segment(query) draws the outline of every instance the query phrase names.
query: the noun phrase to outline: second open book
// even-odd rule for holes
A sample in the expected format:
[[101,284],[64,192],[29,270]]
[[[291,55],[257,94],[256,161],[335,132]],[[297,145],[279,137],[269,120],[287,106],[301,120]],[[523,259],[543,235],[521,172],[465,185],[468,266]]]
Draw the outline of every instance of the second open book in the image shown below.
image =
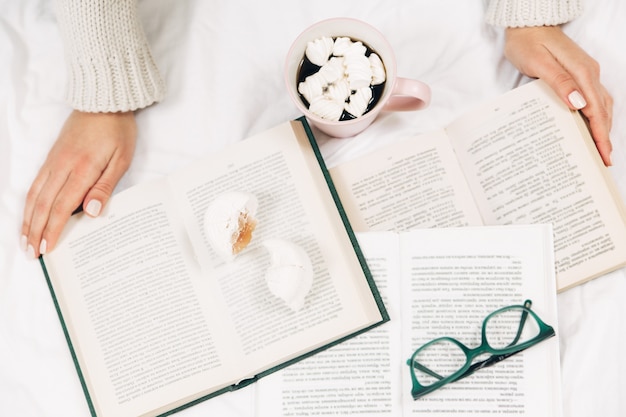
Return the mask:
[[330,169],[333,180],[355,231],[380,230],[406,230],[417,227],[449,227],[473,225],[552,223],[555,237],[557,288],[561,291],[622,266],[626,265],[626,216],[624,206],[608,170],[602,163],[584,122],[579,114],[568,109],[543,81],[535,81],[516,89],[464,115],[442,130],[406,139]]

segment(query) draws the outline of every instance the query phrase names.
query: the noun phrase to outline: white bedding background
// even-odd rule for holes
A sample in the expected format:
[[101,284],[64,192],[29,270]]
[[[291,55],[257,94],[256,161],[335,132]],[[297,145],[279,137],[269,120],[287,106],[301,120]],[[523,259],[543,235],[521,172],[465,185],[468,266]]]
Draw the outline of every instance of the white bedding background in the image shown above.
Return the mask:
[[[135,160],[118,189],[159,177],[193,161],[199,155],[209,152],[300,115],[286,93],[283,78],[283,60],[293,39],[309,25],[328,17],[348,16],[365,20],[384,33],[396,51],[399,76],[422,79],[432,87],[432,106],[420,112],[385,114],[363,133],[352,139],[330,139],[319,132],[317,136],[329,166],[406,136],[437,129],[476,104],[500,94],[524,81],[502,56],[502,32],[483,24],[484,4],[479,0],[389,0],[311,1],[275,0],[271,2],[148,0],[140,2],[141,14],[157,62],[165,76],[169,91],[165,101],[138,113],[139,137]],[[63,101],[65,74],[62,48],[50,0],[0,0],[0,417],[62,416],[71,417],[90,415],[39,264],[27,259],[17,246],[25,194],[70,109]],[[626,358],[626,303],[626,271],[622,269],[558,295],[564,416],[626,416],[625,392]],[[622,196],[626,200],[626,58],[623,43],[626,38],[626,4],[621,0],[587,1],[585,16],[566,26],[566,31],[601,63],[603,82],[615,99],[612,137],[614,146],[612,172]],[[236,393],[224,395],[181,412],[179,416],[253,416],[254,386]]]

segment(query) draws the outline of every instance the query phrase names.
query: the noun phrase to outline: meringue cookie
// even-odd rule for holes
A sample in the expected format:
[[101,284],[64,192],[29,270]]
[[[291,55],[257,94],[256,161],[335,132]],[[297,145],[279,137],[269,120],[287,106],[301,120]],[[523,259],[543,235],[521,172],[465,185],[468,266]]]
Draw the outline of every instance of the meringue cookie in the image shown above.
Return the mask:
[[360,41],[354,41],[350,44],[349,44],[345,51],[343,55],[346,57],[355,56],[363,56],[367,53],[367,49],[365,45]]
[[344,102],[338,102],[329,97],[321,96],[316,98],[310,103],[309,110],[313,113],[324,119],[338,121],[343,113],[344,106]]
[[315,75],[319,75],[325,84],[331,84],[343,78],[345,73],[344,62],[344,57],[333,57],[323,65]]
[[256,214],[258,206],[258,200],[253,194],[233,191],[219,195],[207,208],[204,218],[204,229],[208,242],[223,259],[230,261],[248,245],[252,238],[252,233],[257,225]]
[[372,78],[372,70],[369,59],[365,55],[355,54],[346,55],[344,63],[346,70],[347,78],[349,82],[351,90],[357,90],[361,88],[370,86]]
[[329,37],[321,37],[312,41],[308,41],[306,49],[305,54],[308,59],[314,64],[320,66],[324,65],[328,60],[332,52],[333,47],[334,43],[333,39]]
[[348,49],[349,49],[353,42],[349,37],[337,37],[335,40],[333,47],[333,51],[332,52],[334,56],[343,56]]
[[313,280],[313,268],[309,257],[305,251],[299,246],[289,241],[281,239],[270,239],[263,242],[263,246],[266,248],[270,255],[270,265],[265,275],[266,284],[272,294],[283,301],[292,311],[297,312],[303,307],[305,299],[311,289]]
[[357,90],[352,94],[350,95],[349,100],[344,107],[346,111],[355,117],[359,117],[363,115],[366,111],[373,94],[371,88],[367,87],[364,87]]
[[372,80],[371,85],[377,85],[383,83],[386,79],[386,74],[384,66],[379,56],[375,53],[371,53],[368,58],[372,72]]
[[310,104],[318,97],[322,96],[326,87],[326,85],[318,74],[319,73],[315,73],[315,74],[308,76],[304,81],[299,83],[298,87],[298,91]]
[[333,84],[328,86],[325,93],[324,93],[326,97],[331,99],[343,105],[349,97],[351,93],[350,87],[347,79],[343,78],[337,81]]

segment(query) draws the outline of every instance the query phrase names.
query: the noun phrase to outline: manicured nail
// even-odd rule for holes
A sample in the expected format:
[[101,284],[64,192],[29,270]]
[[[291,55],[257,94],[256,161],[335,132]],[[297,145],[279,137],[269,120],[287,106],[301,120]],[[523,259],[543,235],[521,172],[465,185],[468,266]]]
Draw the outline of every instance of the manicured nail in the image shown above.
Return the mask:
[[41,243],[40,244],[40,248],[39,250],[40,254],[44,255],[46,253],[47,247],[47,243],[46,239],[42,239]]
[[93,217],[97,217],[100,213],[102,205],[100,201],[96,200],[92,200],[87,204],[86,209],[87,214]]
[[569,94],[568,99],[571,104],[577,109],[581,109],[585,107],[587,104],[583,96],[577,91],[574,91]]
[[27,237],[26,235],[22,235],[20,238],[20,247],[22,251],[26,252],[28,243],[27,241]]
[[33,246],[29,244],[26,251],[27,257],[30,259],[35,259],[35,254]]

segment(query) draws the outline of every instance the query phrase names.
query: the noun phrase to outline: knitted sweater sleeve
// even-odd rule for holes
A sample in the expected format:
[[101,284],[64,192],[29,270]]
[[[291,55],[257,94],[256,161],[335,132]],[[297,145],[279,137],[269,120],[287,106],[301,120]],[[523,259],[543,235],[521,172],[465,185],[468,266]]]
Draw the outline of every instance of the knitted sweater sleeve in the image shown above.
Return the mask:
[[165,85],[148,47],[147,40],[139,20],[136,0],[56,0],[56,14],[65,49],[68,74],[66,97],[68,101],[75,109],[87,112],[106,112],[129,111],[142,108],[161,100],[165,93]]
[[487,23],[495,26],[512,27],[517,27],[553,25],[561,24],[572,20],[580,15],[583,9],[583,0],[490,0],[487,7],[486,18]]

